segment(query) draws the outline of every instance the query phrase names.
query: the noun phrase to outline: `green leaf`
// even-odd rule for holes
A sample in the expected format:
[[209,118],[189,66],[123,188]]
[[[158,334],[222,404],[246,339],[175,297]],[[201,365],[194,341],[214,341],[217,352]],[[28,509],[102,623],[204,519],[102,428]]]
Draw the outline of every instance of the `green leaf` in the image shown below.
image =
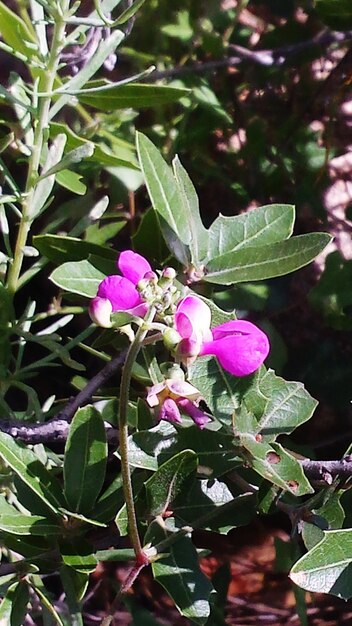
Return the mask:
[[170,254],[160,230],[159,223],[155,212],[151,206],[142,216],[137,232],[132,237],[133,245],[134,249],[147,258],[154,267],[160,267]]
[[7,590],[6,593],[1,602],[0,607],[0,626],[22,626],[27,610],[27,605],[29,601],[29,596],[28,587],[25,581],[13,583]]
[[88,574],[93,571],[94,571],[98,563],[96,556],[92,552],[92,550],[88,542],[87,542],[81,538],[77,538],[73,541],[66,541],[60,542],[60,551],[64,564],[68,566],[74,570],[83,574]]
[[210,356],[198,358],[193,365],[189,368],[189,380],[201,393],[210,409],[216,418],[227,426],[231,426],[233,413],[239,408],[243,396],[246,390],[250,387],[252,380],[251,376],[240,378],[234,376],[224,371],[215,358]]
[[102,92],[87,94],[82,94],[78,96],[79,101],[83,103],[103,111],[115,111],[119,109],[134,108],[154,107],[174,102],[189,94],[190,90],[158,85],[144,84],[131,84],[127,85],[116,86]]
[[14,440],[10,435],[0,432],[0,456],[7,465],[9,465],[18,476],[55,514],[59,513],[58,509],[63,503],[61,486],[59,482],[45,467],[39,460],[33,451],[22,444]]
[[279,435],[292,433],[297,427],[310,419],[318,403],[306,390],[303,384],[298,382],[289,382],[278,376],[270,369],[266,371],[263,367],[255,376],[252,386],[244,398],[244,403],[246,407],[258,420],[251,434],[255,435],[260,433],[261,437],[267,441],[272,441]]
[[189,245],[191,253],[191,259],[196,268],[207,256],[209,246],[208,239],[208,233],[203,224],[200,216],[198,196],[191,180],[188,174],[182,165],[177,155],[173,161],[173,168],[174,174],[180,193],[184,208],[184,212],[188,217],[188,227],[190,231],[190,240]]
[[240,441],[243,447],[249,452],[248,461],[253,469],[263,477],[279,487],[297,496],[305,495],[314,491],[304,473],[299,461],[279,444],[274,442],[270,444],[264,441],[257,440],[252,434],[240,432]]
[[83,514],[92,510],[104,482],[107,456],[107,445],[104,424],[100,414],[93,406],[89,405],[78,410],[73,418],[65,448],[64,469],[64,491],[69,506],[72,510]]
[[183,491],[175,501],[172,508],[175,517],[182,526],[187,525],[199,527],[198,520],[202,518],[201,528],[219,532],[226,533],[231,529],[239,526],[246,525],[251,521],[256,514],[256,497],[252,494],[245,494],[235,498],[225,483],[215,479],[200,480],[197,477],[192,483],[190,487]]
[[352,529],[341,529],[339,530],[324,531],[324,537],[315,547],[295,563],[290,573],[290,578],[299,586],[309,591],[323,593],[329,593],[347,600],[352,597]]
[[[95,75],[109,55],[114,52],[123,39],[124,37],[124,32],[115,29],[107,38],[101,40],[95,53],[90,58],[88,63],[74,76],[65,83],[64,87],[68,92],[77,91],[87,83],[91,77]],[[50,110],[50,120],[67,104],[68,104],[72,97],[69,92],[60,96]]]
[[297,236],[285,241],[257,247],[247,247],[241,250],[227,253],[210,260],[206,267],[205,281],[219,284],[230,284],[255,280],[261,280],[287,274],[308,264],[324,249],[331,239],[331,236],[325,233],[314,233]]
[[96,269],[93,265],[86,260],[76,262],[67,262],[55,269],[50,276],[53,283],[64,290],[91,298],[96,296],[99,284],[105,278],[105,274]]
[[166,422],[161,422],[156,426],[148,430],[135,433],[129,437],[129,461],[133,467],[156,471],[160,466],[177,453],[186,449],[191,449],[197,455],[199,463],[198,472],[212,478],[218,477],[242,463],[234,449],[232,432],[229,436],[223,432],[206,429],[201,431],[195,426],[181,429],[177,432],[174,427]]
[[39,181],[56,173],[69,168],[72,164],[76,164],[89,157],[93,155],[94,149],[94,144],[88,141],[80,146],[66,153],[60,161],[41,174]]
[[94,518],[99,521],[106,523],[112,520],[116,515],[118,511],[122,506],[124,502],[124,498],[122,480],[121,474],[120,473],[103,493],[97,501],[94,508]]
[[34,515],[23,515],[14,511],[14,515],[0,514],[0,529],[6,532],[17,535],[35,535],[33,536],[61,535],[63,531],[62,527],[49,521],[45,517]]
[[4,41],[12,48],[29,58],[33,57],[38,52],[36,44],[36,40],[33,32],[29,28],[27,24],[15,13],[2,2],[0,2],[0,32]]
[[[94,142],[94,151],[87,161],[95,163],[100,166],[120,167],[124,167],[137,170],[138,166],[133,151],[133,146],[124,141],[119,142],[118,138],[115,139],[121,153],[123,147],[123,154],[118,157],[111,153],[104,150],[102,145]],[[51,122],[50,127],[50,136],[55,137],[59,134],[65,134],[67,139],[66,144],[66,149],[72,150],[91,142],[79,136],[67,126],[63,124]]]
[[233,252],[245,247],[255,247],[272,244],[289,238],[292,234],[295,216],[294,206],[290,205],[278,204],[271,204],[253,209],[244,214],[228,217],[220,214],[212,224],[208,232],[209,240],[208,253],[207,257],[209,260],[229,252]]
[[[62,620],[48,596],[44,585],[40,586],[40,588],[38,584],[31,584],[31,586],[35,592],[38,596],[42,606],[46,609],[53,618],[58,626],[67,626]],[[2,626],[1,624],[0,622],[0,626]]]
[[[183,536],[168,548],[169,555],[151,564],[154,577],[164,588],[175,603],[181,614],[197,624],[202,625],[206,623],[210,613],[209,598],[213,590],[211,583],[201,571],[199,567],[197,552],[189,536]],[[154,523],[148,529],[145,540],[153,545],[169,537],[170,533],[167,528],[171,528],[171,519],[162,529],[158,524]],[[172,528],[171,533],[176,529]]]
[[65,262],[86,260],[92,254],[107,259],[116,260],[116,252],[110,248],[76,238],[56,235],[47,234],[33,237],[33,244],[39,251],[43,255],[51,261],[58,265]]
[[303,538],[305,545],[308,550],[312,549],[324,536],[324,530],[329,530],[340,529],[342,526],[344,521],[345,515],[344,509],[340,501],[343,491],[335,491],[331,492],[328,488],[325,496],[325,500],[321,506],[312,509],[312,517],[303,522],[302,538]]
[[183,450],[160,466],[158,470],[146,481],[145,486],[147,496],[148,508],[150,514],[155,516],[163,514],[168,508],[177,495],[182,489],[184,483],[191,473],[195,472],[197,467],[197,457],[192,450]]
[[77,571],[69,566],[63,565],[60,569],[60,575],[61,579],[65,581],[65,588],[70,594],[72,599],[74,599],[75,603],[80,603],[83,599],[88,586],[89,580],[89,574]]
[[125,23],[132,18],[142,5],[144,4],[145,0],[135,0],[131,6],[130,6],[123,11],[114,23],[115,23],[115,25],[123,24]]
[[87,189],[86,185],[82,181],[82,175],[67,169],[65,169],[57,173],[56,178],[56,182],[62,187],[78,195],[85,195]]
[[166,163],[160,153],[151,141],[144,134],[136,133],[136,144],[140,164],[152,204],[157,214],[161,230],[169,248],[178,260],[185,265],[188,265],[189,257],[188,245],[192,239],[188,224],[189,216],[171,169]]

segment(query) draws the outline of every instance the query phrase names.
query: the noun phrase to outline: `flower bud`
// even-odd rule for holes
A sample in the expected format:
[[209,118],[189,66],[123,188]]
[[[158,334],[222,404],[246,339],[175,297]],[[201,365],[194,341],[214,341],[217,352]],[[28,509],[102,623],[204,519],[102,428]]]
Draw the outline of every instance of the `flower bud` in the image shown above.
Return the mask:
[[102,327],[106,328],[110,328],[112,325],[110,317],[112,312],[112,305],[110,301],[106,298],[102,298],[97,296],[98,297],[93,298],[89,306],[89,314],[93,322]]
[[171,328],[167,328],[167,329],[163,334],[163,341],[165,346],[168,350],[173,351],[180,342],[181,341],[181,337],[177,331],[175,329]]
[[171,280],[171,281],[175,279],[177,274],[176,273],[175,269],[171,267],[168,267],[164,269],[162,273],[162,277],[167,279]]

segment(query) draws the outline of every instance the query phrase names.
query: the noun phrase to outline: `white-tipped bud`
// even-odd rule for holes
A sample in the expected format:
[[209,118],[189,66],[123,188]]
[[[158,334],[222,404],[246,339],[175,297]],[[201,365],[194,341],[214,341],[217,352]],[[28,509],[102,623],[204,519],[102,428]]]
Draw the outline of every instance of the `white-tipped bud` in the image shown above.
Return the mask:
[[91,302],[89,306],[89,313],[91,320],[99,326],[106,328],[110,328],[112,325],[110,317],[112,312],[112,305],[109,299],[103,298],[96,296]]
[[166,267],[163,271],[162,273],[162,277],[170,280],[174,280],[175,279],[177,274],[176,273],[175,269],[171,267]]

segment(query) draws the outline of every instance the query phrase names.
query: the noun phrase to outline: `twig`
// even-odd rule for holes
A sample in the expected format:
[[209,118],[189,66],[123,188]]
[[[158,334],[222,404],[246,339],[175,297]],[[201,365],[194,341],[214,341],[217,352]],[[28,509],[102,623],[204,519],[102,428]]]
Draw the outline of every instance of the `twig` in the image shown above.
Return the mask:
[[106,364],[104,368],[90,380],[83,390],[78,393],[75,397],[70,400],[63,410],[59,412],[55,419],[59,419],[67,421],[71,420],[78,408],[86,404],[94,394],[106,381],[110,379],[115,372],[123,365],[127,353],[124,351],[117,356],[113,358],[110,362]]
[[[0,432],[8,434],[14,438],[27,444],[50,443],[61,443],[66,441],[68,436],[70,423],[67,420],[54,418],[44,423],[24,424],[16,420],[4,422],[0,421]],[[118,431],[109,422],[104,422],[108,442],[116,443],[118,439]]]
[[333,44],[342,44],[352,39],[352,31],[347,31],[343,32],[324,30],[311,39],[293,44],[284,46],[274,49],[250,50],[244,47],[232,43],[228,49],[236,54],[225,58],[214,61],[199,63],[172,68],[168,70],[154,72],[144,80],[148,82],[153,82],[161,79],[174,77],[189,73],[196,74],[212,71],[219,68],[236,66],[240,64],[244,61],[249,61],[264,66],[282,65],[286,62],[288,58],[298,54],[307,49],[313,48],[317,46],[323,46],[327,47]]
[[[44,423],[27,424],[16,420],[0,420],[0,431],[9,434],[16,439],[20,440],[28,444],[60,442],[66,441],[69,429],[69,423],[79,407],[86,405],[95,393],[124,363],[126,352],[124,351],[114,358],[99,372],[90,380],[83,390],[70,400],[63,410],[54,418]],[[106,422],[105,425],[108,441],[117,442],[117,430]]]
[[352,455],[346,455],[343,459],[326,461],[322,460],[302,460],[302,466],[305,473],[310,480],[314,480],[321,481],[329,485],[332,483],[334,478],[337,477],[344,481],[350,481],[352,477]]

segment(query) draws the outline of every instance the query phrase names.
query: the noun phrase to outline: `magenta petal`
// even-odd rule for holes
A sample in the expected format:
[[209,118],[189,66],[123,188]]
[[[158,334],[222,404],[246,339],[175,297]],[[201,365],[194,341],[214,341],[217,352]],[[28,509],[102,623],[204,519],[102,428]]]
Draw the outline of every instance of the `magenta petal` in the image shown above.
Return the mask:
[[142,304],[142,301],[140,295],[131,281],[126,278],[117,275],[113,275],[107,277],[100,283],[97,294],[98,297],[108,299],[111,303],[113,311],[128,311]]
[[210,354],[216,356],[224,369],[234,375],[239,377],[251,374],[257,370],[263,363],[269,352],[270,346],[269,341],[265,333],[251,323],[243,320],[234,320],[216,327],[213,332],[214,341],[203,344],[201,352],[202,355]]
[[201,409],[188,399],[184,398],[177,401],[180,407],[181,406],[185,413],[189,415],[193,420],[196,425],[201,429],[209,422],[211,421],[210,417],[201,410]]
[[163,403],[159,413],[159,419],[164,420],[175,423],[182,423],[182,419],[177,405],[175,401],[171,398],[167,398]]
[[119,269],[125,278],[126,278],[130,281],[135,285],[143,278],[146,273],[151,271],[151,267],[148,261],[142,256],[136,253],[131,250],[126,250],[119,255],[118,264],[117,264]]
[[211,340],[210,324],[211,320],[211,311],[205,302],[196,296],[190,295],[184,298],[178,303],[175,315],[175,326],[182,338],[196,340]]

